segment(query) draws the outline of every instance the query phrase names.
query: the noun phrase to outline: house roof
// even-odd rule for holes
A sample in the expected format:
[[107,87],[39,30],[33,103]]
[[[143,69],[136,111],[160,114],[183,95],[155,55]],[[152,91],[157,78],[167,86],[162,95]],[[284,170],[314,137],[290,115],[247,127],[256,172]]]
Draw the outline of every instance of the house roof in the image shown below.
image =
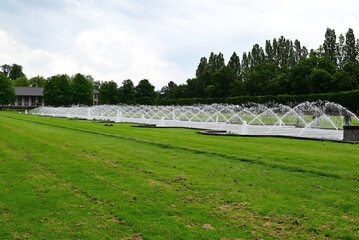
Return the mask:
[[14,87],[15,94],[18,96],[42,96],[44,88],[40,87]]
[[[15,94],[18,96],[43,96],[43,94],[44,88],[40,87],[14,87]],[[93,94],[99,94],[99,91],[96,89],[94,89],[93,92]]]

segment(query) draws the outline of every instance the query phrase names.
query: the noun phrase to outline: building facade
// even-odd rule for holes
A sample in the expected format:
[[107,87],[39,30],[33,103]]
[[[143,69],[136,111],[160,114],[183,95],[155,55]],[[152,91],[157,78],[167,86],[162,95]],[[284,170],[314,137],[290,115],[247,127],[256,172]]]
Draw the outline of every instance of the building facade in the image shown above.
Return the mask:
[[38,87],[14,87],[14,89],[16,96],[16,100],[14,104],[13,102],[13,106],[20,107],[31,107],[44,106],[43,97],[43,92],[44,88]]
[[[12,104],[9,105],[11,106],[27,108],[34,107],[45,106],[45,102],[43,100],[43,94],[44,88],[40,87],[14,87],[14,89],[16,96],[16,101]],[[100,104],[99,97],[99,91],[95,88],[93,91],[93,105],[98,105]]]
[[96,106],[94,105],[99,105],[100,104],[99,97],[99,90],[95,89],[93,91],[93,105]]

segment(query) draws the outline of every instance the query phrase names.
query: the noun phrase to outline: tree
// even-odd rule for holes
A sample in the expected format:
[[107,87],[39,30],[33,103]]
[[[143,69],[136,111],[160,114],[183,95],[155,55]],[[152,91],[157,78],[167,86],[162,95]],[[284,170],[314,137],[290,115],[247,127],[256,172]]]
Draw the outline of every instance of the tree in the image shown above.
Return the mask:
[[354,34],[352,29],[350,27],[348,31],[346,34],[346,38],[344,48],[345,55],[344,56],[344,64],[351,63],[356,63],[356,60],[358,53],[356,49],[356,42]]
[[223,68],[214,73],[212,79],[212,83],[213,87],[211,87],[211,96],[209,97],[221,98],[225,98],[230,96],[230,90],[232,85],[236,79],[236,75],[231,67],[224,67]]
[[21,65],[13,64],[11,68],[11,71],[9,73],[9,78],[12,80],[14,80],[20,77],[22,77],[26,75],[24,74],[22,69],[24,68]]
[[249,73],[247,77],[247,81],[245,83],[246,91],[251,95],[265,95],[269,93],[269,84],[272,78],[276,76],[278,70],[278,66],[274,64],[271,64],[263,63],[253,68],[253,70]]
[[135,88],[133,83],[129,78],[128,80],[124,80],[122,83],[122,85],[119,89],[119,99],[121,103],[130,104],[134,104],[136,103],[135,98]]
[[349,72],[347,72],[343,70],[339,70],[333,75],[331,84],[332,88],[331,90],[332,92],[343,91],[347,91],[355,89],[355,85],[356,85],[355,81]]
[[323,44],[323,48],[325,53],[328,57],[331,62],[336,66],[337,64],[337,50],[336,37],[335,30],[333,29],[327,28],[325,35],[325,39]]
[[27,76],[24,76],[16,78],[13,82],[13,86],[18,87],[29,87],[30,85],[30,84],[27,78],[25,77]]
[[283,94],[289,94],[291,91],[291,86],[290,82],[289,75],[288,73],[280,73],[273,78],[269,80],[268,93],[272,95]]
[[46,79],[41,76],[35,76],[37,77],[30,78],[28,82],[29,82],[30,87],[44,87],[46,83]]
[[345,54],[344,45],[345,39],[342,33],[341,35],[340,33],[339,38],[339,42],[337,44],[337,62],[338,60],[337,67],[339,69],[343,69],[344,65],[344,58]]
[[173,89],[170,94],[170,98],[172,99],[187,98],[189,97],[188,85],[184,84],[181,84],[177,86],[173,88]]
[[177,86],[173,81],[170,81],[167,85],[161,88],[160,94],[160,98],[170,98],[171,91]]
[[241,72],[240,65],[240,60],[237,54],[235,53],[237,52],[233,52],[233,53],[227,65],[227,67],[233,68],[232,69],[236,75],[238,79],[240,76],[240,70]]
[[119,103],[118,94],[118,88],[117,83],[113,81],[109,81],[109,82],[106,81],[102,83],[99,89],[99,99],[102,104],[109,104],[113,105]]
[[0,72],[3,74],[8,77],[9,77],[10,72],[12,67],[10,66],[12,65],[5,64],[1,66],[2,71]]
[[294,55],[295,65],[299,63],[299,62],[303,57],[302,53],[302,49],[301,44],[299,40],[295,40],[294,45]]
[[266,58],[267,63],[272,64],[274,63],[274,57],[273,48],[271,44],[270,40],[266,40],[266,44],[265,48]]
[[213,73],[225,66],[225,63],[223,55],[221,52],[218,55],[211,52],[208,62],[208,71],[211,73]]
[[[303,59],[295,66],[290,70],[290,78],[292,87],[291,87],[294,94],[308,94],[313,90],[318,91],[315,89],[321,89],[325,90],[327,88],[323,87],[317,87],[313,81],[319,80],[319,76],[324,76],[324,72],[317,72],[312,76],[310,81],[307,79],[311,76],[313,69],[320,69],[324,70],[332,76],[336,71],[335,65],[328,58],[324,56],[318,56],[317,52],[312,52],[310,58]],[[324,81],[328,80],[326,77]],[[321,84],[318,82],[318,86]],[[312,86],[309,89],[309,85]]]
[[150,83],[147,79],[142,79],[135,88],[135,95],[137,103],[144,105],[154,105],[156,102],[156,96],[155,87],[152,85]]
[[11,81],[8,77],[3,74],[0,74],[0,105],[4,105],[14,103],[16,99],[16,96],[14,90],[12,86]]
[[198,77],[202,74],[208,71],[208,66],[207,59],[206,57],[202,57],[200,60],[200,62],[197,68],[196,73],[196,77]]
[[75,104],[81,104],[88,105],[88,106],[93,104],[93,91],[94,87],[93,86],[93,82],[90,82],[88,78],[87,78],[83,75],[79,73],[77,73],[72,79],[71,83],[72,95],[72,103]]
[[323,69],[313,69],[307,80],[307,84],[308,88],[310,91],[310,93],[326,93],[330,91],[331,87],[332,77],[330,73]]
[[257,44],[255,44],[252,48],[251,54],[252,58],[252,62],[249,64],[253,67],[256,66],[260,64],[264,61],[264,53],[262,48]]
[[250,69],[249,60],[245,51],[242,56],[241,69],[241,74],[243,81],[246,81],[246,77]]
[[43,95],[44,101],[47,105],[58,107],[59,106],[68,106],[72,103],[71,98],[70,78],[68,75],[64,74],[60,75],[56,75],[49,78],[47,80],[45,84]]

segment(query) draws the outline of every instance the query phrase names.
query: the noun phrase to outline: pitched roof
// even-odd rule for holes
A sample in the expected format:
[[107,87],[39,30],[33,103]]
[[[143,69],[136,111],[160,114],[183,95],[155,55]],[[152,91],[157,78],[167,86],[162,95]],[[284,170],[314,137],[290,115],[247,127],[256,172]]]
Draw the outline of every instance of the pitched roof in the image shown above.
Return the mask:
[[[43,96],[43,94],[44,88],[40,87],[13,87],[16,95],[19,96]],[[99,91],[96,89],[94,89],[93,92],[93,94],[99,94]]]
[[40,87],[14,87],[15,94],[18,96],[42,96],[44,88]]

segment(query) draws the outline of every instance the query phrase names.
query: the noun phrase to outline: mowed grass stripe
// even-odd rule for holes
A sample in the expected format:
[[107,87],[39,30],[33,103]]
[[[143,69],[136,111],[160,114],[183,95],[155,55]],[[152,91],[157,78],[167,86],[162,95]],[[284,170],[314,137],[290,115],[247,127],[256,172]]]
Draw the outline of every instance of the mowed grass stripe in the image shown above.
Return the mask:
[[[109,226],[116,224],[118,220],[112,215],[105,211],[106,207],[98,201],[94,201],[80,191],[75,185],[58,175],[44,164],[49,164],[47,160],[55,158],[51,153],[59,154],[54,150],[50,150],[49,146],[44,146],[49,150],[47,155],[36,153],[38,145],[34,138],[28,138],[25,134],[18,138],[17,132],[6,131],[0,131],[8,134],[1,134],[1,142],[7,144],[1,144],[1,151],[6,154],[2,160],[2,176],[7,179],[2,188],[4,191],[0,201],[4,207],[2,211],[15,217],[11,219],[6,219],[8,232],[9,239],[26,237],[33,238],[43,237],[48,238],[83,238],[96,237],[101,238],[104,229],[98,230],[97,226],[100,226],[118,236],[126,236],[126,231],[120,228],[130,228],[122,225],[113,229]],[[89,224],[85,224],[92,215],[96,216]],[[16,144],[12,144],[11,139],[17,139]],[[59,163],[61,163],[61,158],[63,155],[58,157]],[[11,148],[17,151],[9,151]]]
[[[185,149],[173,148],[164,148],[155,144],[103,135],[45,126],[39,128],[39,124],[31,123],[24,125],[22,121],[12,120],[6,122],[7,127],[0,132],[14,132],[12,136],[2,138],[16,153],[23,150],[30,157],[30,161],[37,161],[74,188],[88,199],[96,199],[109,209],[108,215],[125,221],[133,230],[124,230],[124,236],[141,232],[144,238],[220,238],[224,236],[231,237],[281,237],[296,234],[300,236],[327,236],[352,237],[356,226],[350,221],[357,219],[355,202],[355,182],[342,179],[336,179],[300,173],[253,164],[211,154],[195,154]],[[30,148],[23,149],[18,147],[19,139],[27,139],[24,143],[33,143]],[[121,125],[107,131],[132,131],[125,125]],[[205,222],[214,226],[216,230],[206,230],[201,228]],[[193,135],[193,131],[184,131],[184,136]],[[82,126],[90,128],[96,124],[89,123]],[[158,141],[157,137],[153,137],[154,141]],[[204,144],[202,147],[211,147]],[[181,143],[186,144],[186,139]]]
[[[359,178],[359,162],[359,155],[353,151],[354,147],[349,144],[340,144],[329,142],[320,142],[304,140],[299,140],[287,141],[286,139],[272,138],[262,138],[260,144],[256,144],[257,138],[246,138],[240,144],[231,137],[225,137],[214,138],[211,136],[193,136],[194,130],[186,130],[188,134],[179,137],[178,136],[179,129],[158,129],[157,134],[151,129],[139,129],[120,131],[127,128],[122,128],[116,132],[111,129],[102,127],[104,124],[93,124],[88,121],[74,121],[70,124],[66,119],[40,118],[36,117],[35,121],[28,117],[27,121],[33,121],[40,124],[47,124],[51,126],[65,128],[95,134],[102,134],[107,136],[118,137],[140,142],[152,144],[165,148],[176,148],[191,151],[198,154],[208,154],[217,155],[221,157],[235,159],[241,161],[250,162],[291,171],[305,172],[322,176],[358,180]],[[316,158],[317,161],[307,161],[311,159]],[[188,136],[190,132],[192,136]],[[250,144],[242,144],[248,142]]]

